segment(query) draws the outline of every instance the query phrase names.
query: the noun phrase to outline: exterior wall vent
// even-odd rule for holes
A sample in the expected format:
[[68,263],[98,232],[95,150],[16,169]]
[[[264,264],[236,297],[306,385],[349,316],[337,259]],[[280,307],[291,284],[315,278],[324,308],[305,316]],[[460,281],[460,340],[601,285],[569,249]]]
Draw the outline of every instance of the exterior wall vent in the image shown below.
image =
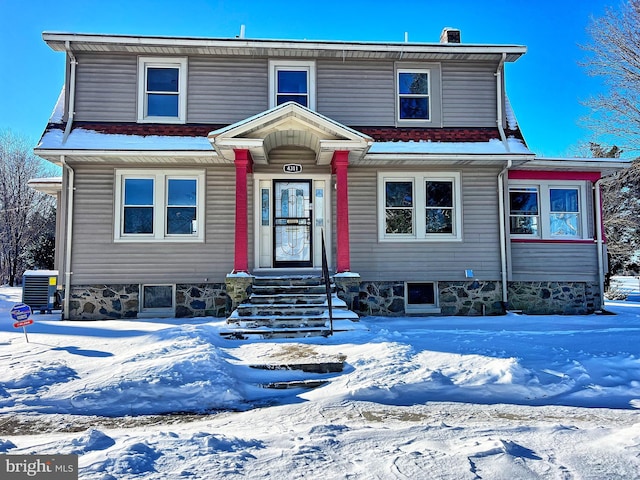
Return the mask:
[[440,38],[440,43],[446,44],[451,43],[457,43],[457,44],[461,43],[461,31],[457,29],[447,27],[442,30]]

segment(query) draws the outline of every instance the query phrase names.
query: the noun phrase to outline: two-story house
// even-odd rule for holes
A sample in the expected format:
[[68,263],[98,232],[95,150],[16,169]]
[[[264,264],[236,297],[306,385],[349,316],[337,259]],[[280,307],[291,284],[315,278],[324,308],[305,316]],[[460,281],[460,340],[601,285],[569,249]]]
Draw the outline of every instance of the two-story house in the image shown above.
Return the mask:
[[44,40],[54,51],[65,53],[66,81],[57,105],[35,153],[64,168],[59,199],[60,218],[57,266],[65,293],[63,319],[128,318],[147,315],[226,316],[259,276],[317,275],[322,262],[322,237],[339,296],[359,315],[450,314],[499,314],[510,308],[533,313],[586,313],[601,309],[606,253],[600,218],[599,178],[626,165],[622,160],[541,158],[528,149],[505,93],[505,63],[517,61],[527,50],[520,45],[461,44],[458,30],[445,29],[438,43],[392,43],[199,38],[43,33]]

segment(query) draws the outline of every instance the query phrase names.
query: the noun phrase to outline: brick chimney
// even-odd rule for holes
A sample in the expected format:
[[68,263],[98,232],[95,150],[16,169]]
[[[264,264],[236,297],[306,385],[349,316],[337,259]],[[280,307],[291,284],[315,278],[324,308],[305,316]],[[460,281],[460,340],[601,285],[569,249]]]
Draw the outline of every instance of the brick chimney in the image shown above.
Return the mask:
[[449,43],[457,43],[457,44],[461,43],[461,33],[459,29],[445,27],[441,33],[440,39],[440,43],[448,44]]

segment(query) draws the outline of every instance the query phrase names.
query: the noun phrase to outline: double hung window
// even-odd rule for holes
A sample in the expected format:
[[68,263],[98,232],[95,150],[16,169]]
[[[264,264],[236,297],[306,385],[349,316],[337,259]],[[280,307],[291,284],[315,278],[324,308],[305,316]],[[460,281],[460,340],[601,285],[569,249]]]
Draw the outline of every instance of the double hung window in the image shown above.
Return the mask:
[[430,82],[430,71],[425,69],[399,69],[397,72],[397,112],[399,121],[430,121],[431,117]]
[[456,172],[432,174],[404,174],[380,173],[378,178],[379,192],[379,240],[462,240],[462,225],[460,179],[460,174]]
[[586,225],[585,208],[586,199],[582,183],[571,184],[549,181],[536,184],[512,181],[509,189],[510,229],[511,236],[517,238],[573,240],[586,238],[585,225]]
[[118,170],[116,174],[116,206],[115,241],[148,241],[163,240],[186,241],[203,241],[204,179],[204,172],[198,171]]
[[269,77],[270,87],[270,107],[274,107],[281,104],[292,101],[315,111],[315,63],[304,61],[270,61],[270,73]]
[[150,57],[139,57],[138,76],[139,80],[138,91],[138,122],[184,123],[186,119],[186,78],[187,62],[186,58],[177,58],[173,59]]

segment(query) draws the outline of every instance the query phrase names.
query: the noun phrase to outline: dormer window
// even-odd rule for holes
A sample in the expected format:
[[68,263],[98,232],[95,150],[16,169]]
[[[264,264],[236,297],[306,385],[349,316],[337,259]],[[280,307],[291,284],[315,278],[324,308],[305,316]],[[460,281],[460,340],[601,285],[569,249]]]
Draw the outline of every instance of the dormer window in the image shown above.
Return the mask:
[[306,61],[270,61],[269,84],[270,82],[270,108],[291,101],[295,102],[312,110],[315,110],[315,63]]
[[186,123],[186,84],[187,58],[140,57],[138,72],[139,81],[138,92],[138,122]]

